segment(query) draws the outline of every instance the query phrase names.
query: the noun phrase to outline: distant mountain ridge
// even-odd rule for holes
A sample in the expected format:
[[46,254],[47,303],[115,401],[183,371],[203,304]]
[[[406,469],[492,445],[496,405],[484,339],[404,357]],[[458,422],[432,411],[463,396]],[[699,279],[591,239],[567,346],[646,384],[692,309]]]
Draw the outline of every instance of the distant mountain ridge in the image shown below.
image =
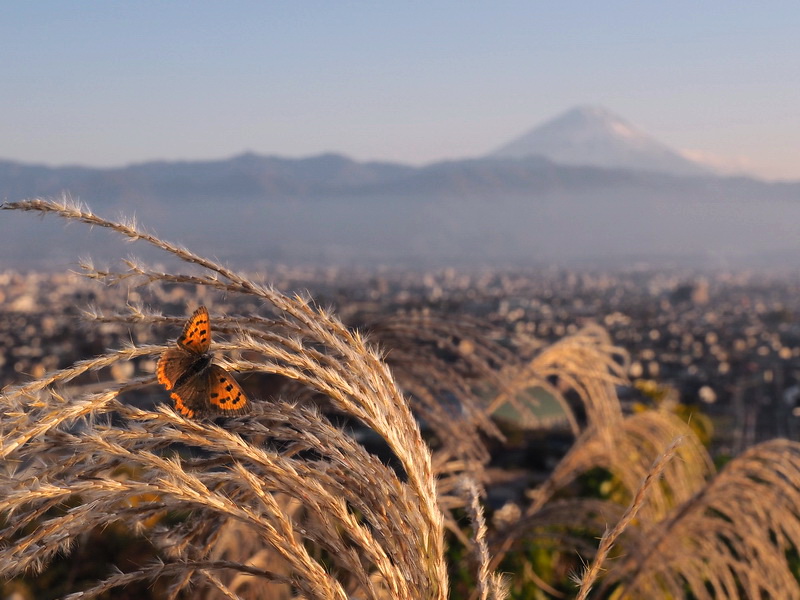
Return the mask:
[[688,159],[629,124],[620,117],[601,107],[580,105],[540,125],[496,150],[489,155],[498,158],[541,156],[561,164],[655,171],[679,175],[699,175],[711,173],[698,163]]
[[[255,198],[269,200],[368,195],[433,193],[448,195],[478,195],[512,190],[518,192],[543,191],[554,185],[609,185],[640,180],[675,185],[681,177],[666,173],[602,167],[559,164],[541,156],[518,158],[490,157],[443,161],[419,167],[387,162],[359,162],[342,155],[331,153],[297,159],[247,153],[227,159],[203,161],[157,161],[117,168],[53,167],[23,164],[0,160],[0,199],[11,200],[37,196],[52,196],[67,191],[74,196],[114,204],[135,199],[170,202],[195,198]],[[704,173],[688,177],[693,180],[716,180],[716,176]]]
[[143,197],[230,196],[238,197],[269,194],[286,195],[302,195],[370,185],[392,180],[412,172],[413,168],[398,164],[374,162],[360,163],[341,155],[331,153],[306,158],[294,159],[245,153],[228,159],[200,161],[156,161],[115,168],[55,167],[23,164],[0,160],[0,196],[11,199],[40,195],[52,195],[68,189],[74,195],[92,197],[106,197],[110,200],[133,196]]
[[[0,161],[0,202],[69,193],[106,217],[133,216],[150,229],[198,251],[245,265],[257,260],[369,263],[381,262],[430,265],[579,260],[607,257],[688,256],[719,260],[749,255],[800,256],[800,183],[770,183],[746,177],[722,177],[691,168],[657,169],[650,160],[641,168],[565,164],[537,153],[517,156],[511,153],[439,162],[419,167],[385,162],[360,162],[335,153],[296,159],[247,153],[226,159],[202,161],[158,161],[116,168],[52,167]],[[40,220],[0,211],[0,269],[29,264],[52,266],[70,264],[86,253],[120,254],[119,244],[94,231],[89,238],[53,219]],[[601,114],[588,116],[593,124],[573,131],[590,132],[599,127],[598,147],[608,148],[608,128],[647,151],[636,156],[668,158],[651,141]]]

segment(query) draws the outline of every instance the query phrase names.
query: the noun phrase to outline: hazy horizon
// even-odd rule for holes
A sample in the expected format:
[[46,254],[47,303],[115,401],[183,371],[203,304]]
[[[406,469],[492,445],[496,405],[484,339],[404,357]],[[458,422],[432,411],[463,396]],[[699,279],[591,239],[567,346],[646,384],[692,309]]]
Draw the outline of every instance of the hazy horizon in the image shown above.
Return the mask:
[[464,6],[451,1],[418,5],[332,5],[321,2],[297,4],[241,2],[221,5],[206,2],[85,4],[71,5],[47,1],[7,6],[0,27],[0,48],[6,57],[2,69],[9,93],[0,98],[0,158],[27,163],[113,167],[156,160],[216,159],[250,152],[299,158],[333,151],[360,160],[381,160],[414,165],[487,154],[518,135],[576,105],[603,105],[675,150],[718,167],[772,179],[800,179],[800,119],[795,108],[800,100],[796,32],[800,27],[800,6],[786,2],[770,5],[769,10],[713,2],[701,4],[631,5],[621,3],[541,5],[518,2]]

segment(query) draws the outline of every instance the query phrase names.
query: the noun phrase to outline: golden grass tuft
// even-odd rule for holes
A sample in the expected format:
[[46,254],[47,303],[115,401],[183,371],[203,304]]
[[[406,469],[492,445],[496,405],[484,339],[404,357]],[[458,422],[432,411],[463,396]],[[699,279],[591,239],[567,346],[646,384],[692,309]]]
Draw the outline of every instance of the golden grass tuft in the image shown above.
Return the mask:
[[[83,531],[121,521],[141,531],[143,521],[166,510],[190,515],[177,527],[156,527],[146,532],[156,546],[170,552],[170,563],[114,576],[75,597],[90,598],[116,585],[178,573],[170,595],[194,583],[223,587],[215,571],[230,569],[286,584],[307,598],[347,598],[357,590],[366,597],[446,598],[448,588],[443,525],[430,454],[409,407],[380,355],[334,317],[300,297],[289,297],[132,226],[101,219],[83,207],[64,202],[33,200],[4,206],[47,213],[114,230],[132,240],[143,240],[205,270],[201,275],[174,275],[149,270],[130,262],[128,274],[105,272],[88,267],[87,275],[113,284],[134,276],[149,282],[191,283],[228,293],[253,295],[274,312],[275,318],[236,321],[234,341],[215,345],[214,351],[244,351],[259,359],[225,361],[231,369],[279,374],[295,380],[327,397],[337,410],[356,419],[382,437],[400,464],[403,477],[378,461],[314,409],[280,401],[260,402],[248,417],[230,420],[224,428],[211,422],[186,420],[166,406],[156,413],[138,410],[120,401],[119,394],[154,382],[149,376],[93,394],[67,384],[80,374],[109,368],[118,361],[161,353],[167,346],[132,347],[91,359],[3,393],[2,457],[17,469],[3,476],[0,512],[10,517],[1,537],[14,541],[1,550],[0,571],[7,577],[38,569],[60,552],[66,552]],[[248,526],[289,565],[289,575],[281,576],[234,561],[221,564],[208,560],[218,531],[231,520]],[[279,493],[301,502],[309,518],[297,524],[274,498]],[[160,316],[134,312],[128,319],[144,324],[164,321]],[[177,443],[193,450],[189,458],[167,451]],[[122,464],[138,475],[121,480],[113,475]],[[325,551],[324,559],[309,552],[304,539]],[[54,511],[69,500],[78,501],[77,507]]]
[[[291,395],[255,397],[251,414],[216,421],[186,419],[167,405],[144,411],[127,400],[156,383],[151,373],[112,383],[85,385],[88,374],[109,382],[115,365],[161,354],[170,344],[128,345],[6,390],[0,396],[0,575],[6,579],[40,573],[59,556],[67,556],[90,532],[121,525],[153,545],[159,559],[109,574],[65,597],[75,600],[99,597],[140,581],[159,586],[166,598],[443,599],[453,597],[501,600],[537,587],[536,597],[621,598],[800,598],[794,567],[800,543],[800,444],[779,439],[750,449],[717,473],[704,447],[687,425],[663,409],[624,415],[615,388],[625,382],[627,356],[600,327],[589,325],[553,344],[516,344],[472,318],[408,312],[372,321],[367,338],[309,300],[279,292],[130,224],[105,220],[73,202],[36,199],[3,205],[4,209],[33,211],[112,230],[130,240],[147,242],[190,265],[190,273],[166,273],[127,259],[124,273],[82,264],[85,276],[109,284],[186,285],[230,295],[246,295],[260,307],[256,315],[212,315],[217,361],[235,372],[273,374],[293,383]],[[487,514],[485,504],[489,455],[486,439],[505,440],[490,415],[507,402],[533,426],[548,427],[522,400],[532,387],[545,388],[561,405],[576,442],[545,479],[527,491],[527,502]],[[182,321],[131,305],[123,316],[86,312],[95,323],[125,323],[134,328],[181,325]],[[330,408],[379,436],[393,456],[391,467],[373,455],[319,406]],[[500,576],[515,550],[525,545],[551,551],[548,574],[529,563]],[[599,469],[607,474],[615,494],[586,498],[575,492],[580,476]],[[472,588],[451,588],[450,573],[464,571],[450,561],[456,555],[469,565]],[[558,576],[564,567],[575,572],[581,560],[586,566],[572,587]],[[417,419],[428,427],[424,438]]]

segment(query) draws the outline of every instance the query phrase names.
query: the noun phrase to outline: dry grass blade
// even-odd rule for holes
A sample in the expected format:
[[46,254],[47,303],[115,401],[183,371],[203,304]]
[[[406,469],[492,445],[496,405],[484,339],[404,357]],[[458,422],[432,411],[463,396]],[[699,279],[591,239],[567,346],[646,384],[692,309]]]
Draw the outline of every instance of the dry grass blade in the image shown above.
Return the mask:
[[650,490],[650,500],[642,509],[642,518],[655,521],[662,519],[673,507],[690,498],[705,485],[706,480],[713,471],[711,459],[691,428],[672,414],[659,411],[648,411],[622,419],[612,441],[606,430],[589,429],[579,438],[545,481],[530,493],[533,502],[525,509],[519,526],[508,528],[494,543],[492,568],[496,569],[501,561],[510,550],[531,532],[525,524],[536,525],[542,522],[535,516],[545,508],[557,492],[580,475],[596,467],[605,469],[615,476],[631,498],[635,495],[641,482],[651,470],[652,464],[661,454],[661,449],[667,447],[677,437],[684,441],[676,450],[679,460],[668,462],[662,474],[662,482]]
[[681,439],[677,438],[654,463],[635,495],[632,502],[622,517],[612,529],[607,529],[601,539],[594,561],[584,572],[579,581],[580,589],[576,600],[585,600],[593,586],[611,549],[619,537],[635,518],[645,501],[647,493],[653,484],[657,481],[667,464],[674,456]]
[[674,507],[692,496],[705,485],[707,479],[713,472],[713,465],[709,455],[689,426],[673,414],[662,411],[647,411],[624,418],[619,424],[612,441],[603,432],[591,429],[576,442],[568,454],[557,466],[545,484],[535,491],[535,501],[528,512],[535,512],[536,508],[552,494],[580,474],[597,467],[603,468],[616,477],[632,498],[641,482],[651,470],[652,464],[661,453],[660,448],[664,448],[677,437],[684,441],[676,451],[680,459],[665,466],[662,485],[651,491],[651,499],[643,514],[652,520],[660,520]]
[[787,554],[800,548],[800,444],[785,440],[774,440],[754,447],[732,461],[697,495],[674,510],[668,518],[650,528],[603,583],[605,588],[613,585],[620,588],[620,598],[686,596],[686,588],[695,598],[800,598],[800,590]]
[[202,570],[206,572],[232,570],[278,583],[289,583],[288,578],[265,570],[246,566],[236,562],[218,561],[199,561],[197,562],[177,562],[169,564],[156,564],[150,567],[143,568],[136,572],[120,573],[109,578],[101,584],[89,589],[66,596],[63,600],[89,600],[112,591],[114,588],[121,587],[140,580],[152,580],[162,577],[176,577],[188,571],[197,570]]
[[465,497],[465,505],[473,526],[474,534],[471,545],[478,565],[477,591],[481,600],[505,600],[508,595],[508,590],[503,577],[499,574],[490,572],[490,557],[488,547],[486,542],[487,530],[483,509],[480,504],[478,488],[474,481],[467,479],[462,479],[462,492]]

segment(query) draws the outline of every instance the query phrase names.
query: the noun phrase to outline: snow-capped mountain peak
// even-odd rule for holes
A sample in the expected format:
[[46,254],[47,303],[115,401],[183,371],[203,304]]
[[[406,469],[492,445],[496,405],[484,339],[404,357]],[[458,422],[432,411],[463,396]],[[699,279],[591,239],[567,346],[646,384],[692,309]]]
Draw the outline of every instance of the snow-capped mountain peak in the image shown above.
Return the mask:
[[582,165],[655,171],[683,175],[694,175],[707,174],[708,170],[698,163],[688,159],[628,123],[605,108],[594,106],[582,106],[574,108],[526,133],[490,154],[494,157],[512,157],[543,156],[555,162],[570,165]]

